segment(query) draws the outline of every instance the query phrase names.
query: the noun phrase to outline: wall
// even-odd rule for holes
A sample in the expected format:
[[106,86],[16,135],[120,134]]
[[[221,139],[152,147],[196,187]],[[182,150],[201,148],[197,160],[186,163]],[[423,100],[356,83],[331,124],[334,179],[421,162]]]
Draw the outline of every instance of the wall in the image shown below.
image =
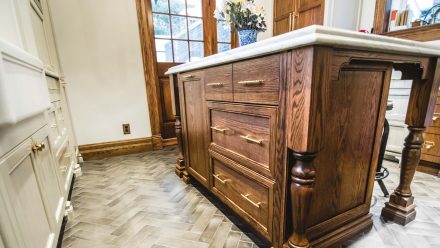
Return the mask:
[[[55,35],[65,78],[69,84],[68,95],[70,101],[72,116],[79,145],[146,137],[152,136],[147,106],[146,91],[143,70],[135,0],[86,0],[66,1],[50,0],[52,17],[54,22]],[[131,123],[131,135],[122,135],[122,123]]]
[[258,6],[262,6],[264,9],[266,13],[265,15],[265,19],[267,24],[267,29],[265,32],[261,32],[259,33],[257,38],[259,41],[264,39],[269,38],[273,36],[273,7],[274,1],[272,0],[255,0],[255,4]]
[[363,0],[362,3],[361,13],[360,24],[359,28],[367,30],[369,33],[373,27],[374,16],[375,12],[375,8],[376,0]]

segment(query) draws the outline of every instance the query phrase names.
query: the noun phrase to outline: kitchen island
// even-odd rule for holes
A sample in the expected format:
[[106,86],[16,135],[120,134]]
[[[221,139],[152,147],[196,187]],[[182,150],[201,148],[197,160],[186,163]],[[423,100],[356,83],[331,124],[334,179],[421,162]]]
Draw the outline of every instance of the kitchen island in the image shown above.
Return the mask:
[[431,122],[440,81],[440,47],[417,42],[317,26],[312,26],[172,68],[168,72],[173,83],[179,153],[175,172],[187,183],[193,177],[235,212],[274,247],[327,247],[338,244],[372,227],[370,207],[392,70],[402,71],[402,79],[413,80],[406,120],[409,131],[402,154],[400,183],[382,210],[382,217],[405,225],[416,217],[416,211],[410,185],[420,158],[424,130]]

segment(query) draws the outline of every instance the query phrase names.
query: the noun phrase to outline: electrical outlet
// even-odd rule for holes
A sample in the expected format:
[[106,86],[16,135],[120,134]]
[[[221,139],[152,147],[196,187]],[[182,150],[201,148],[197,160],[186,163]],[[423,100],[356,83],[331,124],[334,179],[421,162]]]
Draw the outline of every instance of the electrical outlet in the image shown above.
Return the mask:
[[123,130],[123,134],[130,134],[131,133],[130,128],[130,124],[126,123],[128,124],[122,124]]

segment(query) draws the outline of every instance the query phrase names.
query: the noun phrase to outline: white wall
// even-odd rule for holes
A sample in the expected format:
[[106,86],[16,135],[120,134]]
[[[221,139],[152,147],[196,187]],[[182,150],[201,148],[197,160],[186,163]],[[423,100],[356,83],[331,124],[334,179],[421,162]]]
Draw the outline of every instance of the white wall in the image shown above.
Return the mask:
[[[152,136],[147,106],[146,90],[143,70],[135,0],[75,0],[68,1],[50,0],[51,11],[54,23],[55,35],[65,78],[69,86],[68,92],[73,120],[79,145]],[[122,135],[122,123],[131,123],[131,135]]]
[[370,32],[373,27],[374,16],[375,12],[375,8],[376,0],[363,0],[362,3],[361,15],[360,22],[360,29],[364,29]]
[[264,8],[266,15],[265,13],[265,18],[267,26],[267,30],[264,32],[260,32],[257,37],[258,41],[268,38],[272,37],[273,35],[273,9],[274,1],[272,0],[255,0],[255,4],[258,6],[262,6]]

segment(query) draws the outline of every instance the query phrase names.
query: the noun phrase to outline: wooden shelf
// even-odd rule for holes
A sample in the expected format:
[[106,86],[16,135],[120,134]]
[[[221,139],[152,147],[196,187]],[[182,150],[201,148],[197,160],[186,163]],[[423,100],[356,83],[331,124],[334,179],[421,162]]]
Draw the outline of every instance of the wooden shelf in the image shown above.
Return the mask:
[[433,25],[429,25],[416,27],[400,30],[383,33],[381,34],[383,35],[413,40],[418,41],[425,41],[440,40],[440,24],[431,24]]

